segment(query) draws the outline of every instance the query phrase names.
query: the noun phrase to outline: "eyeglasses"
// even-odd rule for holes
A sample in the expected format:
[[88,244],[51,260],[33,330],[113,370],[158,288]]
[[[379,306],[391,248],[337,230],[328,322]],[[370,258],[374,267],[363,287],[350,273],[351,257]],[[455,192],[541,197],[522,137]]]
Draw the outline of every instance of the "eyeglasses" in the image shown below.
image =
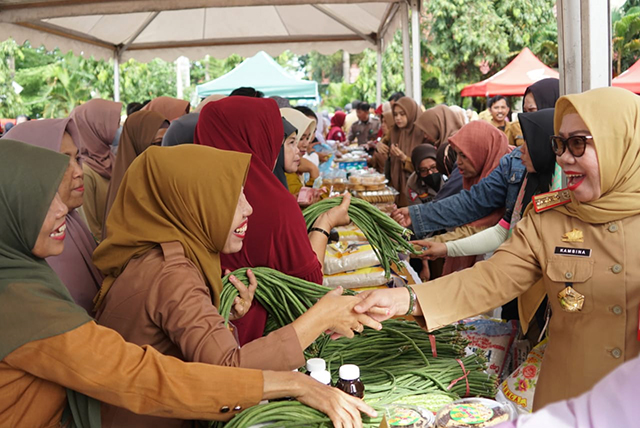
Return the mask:
[[420,175],[425,175],[435,173],[439,172],[438,171],[437,166],[434,166],[430,168],[419,168],[418,171]]
[[572,136],[565,139],[559,136],[553,135],[555,136],[551,136],[551,141],[552,149],[557,157],[562,156],[564,152],[568,149],[571,154],[575,157],[580,157],[584,154],[587,143],[588,140],[592,140],[594,138],[591,136],[581,136],[583,135]]

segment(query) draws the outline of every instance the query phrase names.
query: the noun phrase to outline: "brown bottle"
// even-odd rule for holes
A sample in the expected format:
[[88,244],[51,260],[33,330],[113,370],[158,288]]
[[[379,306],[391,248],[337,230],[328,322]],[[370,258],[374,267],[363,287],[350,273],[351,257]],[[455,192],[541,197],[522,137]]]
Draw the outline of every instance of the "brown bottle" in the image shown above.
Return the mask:
[[339,370],[339,379],[335,387],[348,394],[361,399],[364,398],[364,385],[360,379],[360,371],[358,366],[350,364],[346,364],[341,366]]

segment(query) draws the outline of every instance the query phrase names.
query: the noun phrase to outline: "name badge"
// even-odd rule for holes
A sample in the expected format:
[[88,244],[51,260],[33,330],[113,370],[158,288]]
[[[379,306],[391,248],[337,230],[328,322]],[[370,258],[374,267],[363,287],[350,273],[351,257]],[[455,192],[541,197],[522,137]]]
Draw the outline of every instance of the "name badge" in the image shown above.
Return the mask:
[[562,247],[555,247],[554,254],[560,255],[580,257],[591,257],[591,249],[576,248]]

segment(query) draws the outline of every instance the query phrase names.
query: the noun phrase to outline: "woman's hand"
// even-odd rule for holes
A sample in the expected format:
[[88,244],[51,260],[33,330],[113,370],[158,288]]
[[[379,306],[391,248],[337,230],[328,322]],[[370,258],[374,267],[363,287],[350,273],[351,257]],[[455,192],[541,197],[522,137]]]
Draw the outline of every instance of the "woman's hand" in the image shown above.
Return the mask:
[[386,156],[387,155],[389,154],[389,146],[383,143],[380,143],[376,145],[376,151],[381,154]]
[[403,162],[405,162],[407,158],[406,154],[396,145],[392,145],[390,149],[391,156],[393,156],[398,158]]
[[327,415],[333,423],[334,427],[347,428],[362,427],[361,412],[373,417],[377,416],[377,412],[362,400],[347,394],[337,389],[322,384],[309,376],[300,373],[299,377],[308,378],[301,381],[301,394],[296,397],[300,402],[321,411]]
[[392,219],[399,223],[402,227],[410,227],[412,223],[408,207],[400,208],[393,211],[391,215]]
[[447,247],[445,243],[435,242],[427,240],[416,240],[411,242],[412,244],[424,247],[421,253],[418,257],[429,260],[433,260],[447,256]]
[[[248,287],[233,275],[230,276],[229,280],[239,292],[239,295],[234,300],[231,310],[230,320],[234,320],[244,317],[251,307],[257,286],[257,281],[252,271],[248,268],[247,272],[247,276],[249,280],[249,285]],[[225,276],[231,273],[229,270],[225,270]]]
[[367,314],[361,313],[356,313],[353,309],[356,305],[360,303],[361,299],[356,296],[342,296],[343,288],[339,287],[328,293],[317,302],[307,313],[316,325],[323,325],[323,330],[333,333],[338,337],[343,336],[350,338],[354,337],[354,332],[362,332],[365,326],[378,330],[382,329],[382,325]]
[[[400,287],[398,288],[382,289],[365,291],[358,294],[358,298],[363,300],[354,307],[354,311],[361,314],[367,314],[377,321],[383,321],[397,315],[404,315],[409,311],[410,297],[407,287]],[[422,311],[418,302],[415,302],[415,310],[413,315],[422,315]]]
[[316,222],[321,227],[327,227],[328,232],[334,227],[347,225],[351,222],[348,211],[351,200],[351,194],[345,191],[342,202],[338,206],[331,209],[320,215]]
[[337,389],[322,384],[309,376],[300,373],[263,371],[263,399],[270,399],[288,396],[296,398],[300,402],[325,413],[337,428],[362,428],[361,412],[373,417],[377,417],[376,411],[362,400],[348,395]]

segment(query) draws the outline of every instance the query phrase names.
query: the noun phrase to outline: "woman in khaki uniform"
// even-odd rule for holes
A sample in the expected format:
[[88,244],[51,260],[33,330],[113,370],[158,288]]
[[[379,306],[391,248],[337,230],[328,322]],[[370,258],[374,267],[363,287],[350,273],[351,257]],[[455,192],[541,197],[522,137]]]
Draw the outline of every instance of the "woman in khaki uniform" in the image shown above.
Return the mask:
[[519,306],[522,320],[528,320],[547,293],[553,314],[550,323],[550,338],[536,391],[534,408],[538,409],[551,402],[576,396],[588,390],[599,380],[625,361],[635,358],[640,352],[638,313],[640,302],[640,283],[634,279],[640,272],[637,257],[640,226],[640,134],[640,98],[628,91],[614,88],[601,88],[584,93],[561,97],[556,106],[554,148],[559,164],[568,178],[568,188],[534,197],[534,207],[515,228],[512,238],[502,245],[489,260],[476,264],[473,268],[413,288],[381,290],[363,294],[365,301],[356,307],[357,311],[381,314],[380,319],[406,312],[424,316],[425,328],[432,330],[464,318],[484,312],[521,295]]

